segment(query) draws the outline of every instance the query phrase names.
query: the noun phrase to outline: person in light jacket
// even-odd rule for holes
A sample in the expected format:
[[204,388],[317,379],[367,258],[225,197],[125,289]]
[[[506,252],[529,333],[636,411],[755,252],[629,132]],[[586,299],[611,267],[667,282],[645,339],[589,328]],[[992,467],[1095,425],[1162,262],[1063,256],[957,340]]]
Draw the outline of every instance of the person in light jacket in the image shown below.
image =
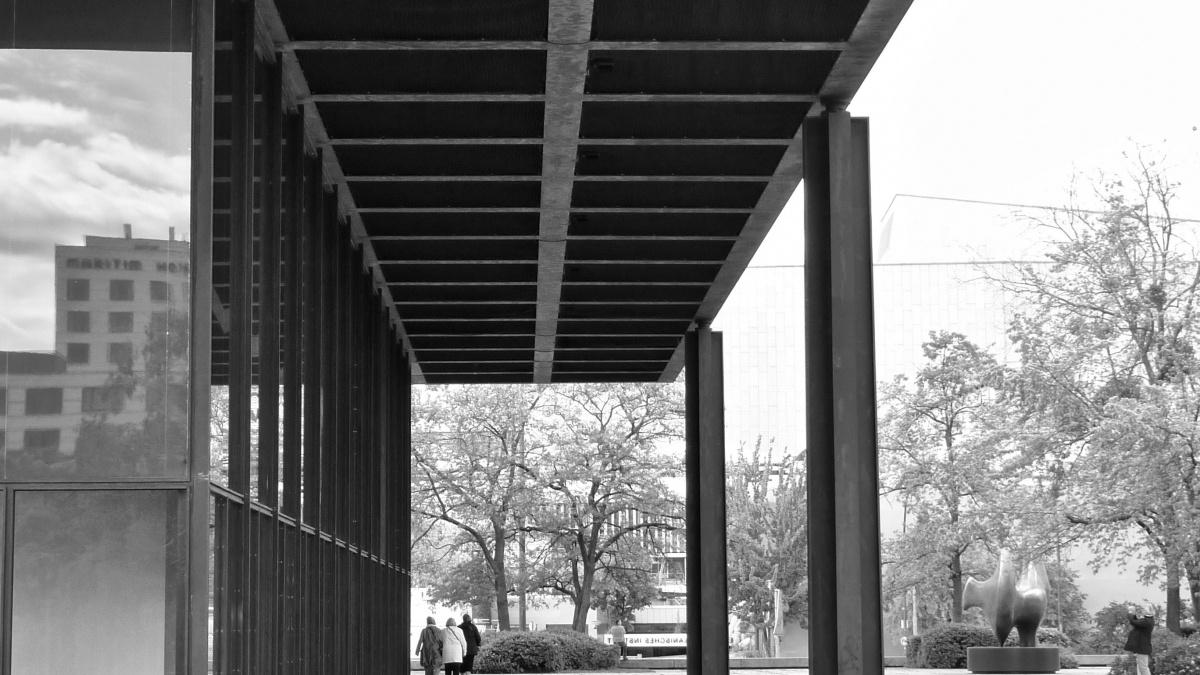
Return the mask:
[[427,618],[427,624],[421,633],[419,637],[416,653],[419,657],[421,665],[424,669],[425,675],[437,675],[442,659],[442,645],[443,641],[442,634],[436,625],[435,619],[431,616]]
[[461,629],[457,627],[455,619],[450,617],[446,622],[446,627],[443,634],[443,658],[445,675],[460,675],[464,656],[467,650],[467,641]]
[[1151,633],[1155,624],[1155,616],[1136,610],[1127,617],[1131,627],[1124,649],[1135,654],[1137,675],[1150,675],[1149,658],[1152,652],[1151,643]]
[[462,619],[461,630],[465,637],[466,643],[466,652],[463,659],[461,670],[462,675],[466,675],[473,670],[473,661],[481,646],[481,635],[478,628],[471,618],[469,614],[463,614]]

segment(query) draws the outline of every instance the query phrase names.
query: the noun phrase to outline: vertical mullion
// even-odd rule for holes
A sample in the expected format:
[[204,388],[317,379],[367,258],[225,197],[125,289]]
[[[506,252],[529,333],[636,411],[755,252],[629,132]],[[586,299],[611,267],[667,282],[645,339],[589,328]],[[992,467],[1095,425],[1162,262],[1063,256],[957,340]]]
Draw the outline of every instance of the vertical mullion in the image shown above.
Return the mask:
[[228,619],[230,599],[227,590],[228,568],[228,506],[223,497],[213,497],[213,610],[212,652],[213,670],[218,675],[226,675],[229,671],[228,655],[229,649]]
[[252,365],[252,296],[253,208],[255,57],[254,47],[255,27],[254,4],[246,0],[237,0],[232,3],[232,34],[233,70],[231,99],[230,272],[229,471],[231,489],[246,497],[239,514],[240,520],[229,549],[230,559],[229,597],[231,601],[230,630],[230,673],[245,673],[249,664],[248,585],[250,574],[249,507]]
[[337,349],[336,330],[338,319],[335,309],[336,287],[336,237],[333,214],[335,199],[327,193],[322,193],[320,221],[321,245],[321,313],[320,324],[325,329],[321,340],[321,400],[320,431],[321,443],[320,511],[319,530],[332,533],[333,529],[334,502],[332,498],[336,477],[333,466],[336,449],[335,422],[336,399],[334,392],[336,383],[334,357]]
[[377,461],[377,486],[378,494],[375,506],[377,525],[375,529],[376,543],[375,548],[381,561],[392,562],[388,545],[387,528],[390,522],[387,514],[388,492],[388,483],[391,467],[387,451],[392,425],[388,414],[392,398],[389,375],[392,367],[388,345],[389,332],[387,309],[381,306],[377,310],[380,315],[377,321],[378,331],[376,338],[377,355],[376,378],[379,396],[377,409],[379,433],[376,439]]
[[375,363],[372,373],[376,394],[373,414],[376,433],[373,438],[374,457],[372,466],[375,495],[372,505],[372,512],[374,517],[372,531],[373,549],[381,562],[388,559],[383,544],[384,521],[382,507],[385,501],[386,477],[386,468],[384,448],[387,430],[387,420],[386,411],[389,392],[386,385],[387,357],[386,347],[387,341],[387,320],[386,311],[383,306],[381,293],[377,293],[374,345]]
[[[188,496],[189,521],[187,563],[188,612],[187,641],[187,672],[207,672],[209,664],[209,562],[210,546],[209,534],[210,500],[208,481],[200,477],[210,475],[209,415],[211,402],[213,273],[212,268],[212,228],[214,153],[215,45],[215,11],[214,2],[192,2],[193,36],[192,47],[191,194],[190,215],[191,261],[189,411],[189,433],[188,470],[193,478]],[[6,576],[0,624],[11,627],[11,579]],[[0,672],[9,673],[8,631],[3,631],[3,652],[0,656]],[[11,566],[6,545],[3,558],[5,571]]]
[[0,632],[1,664],[3,673],[11,673],[11,663],[12,641],[11,636],[14,574],[13,567],[15,536],[15,491],[11,489],[0,491],[4,506],[3,518],[2,557],[0,566],[3,570],[3,589],[0,595],[0,626],[9,628]]
[[281,502],[281,512],[294,518],[300,518],[300,502],[301,384],[302,350],[301,309],[303,280],[305,273],[302,227],[304,193],[303,188],[304,156],[303,110],[287,115],[287,154],[285,164],[287,175],[286,207],[287,217],[283,224],[285,247],[283,323],[286,329],[283,344],[283,435],[282,443],[284,491]]
[[229,380],[230,488],[240,494],[248,494],[249,470],[251,379],[251,328],[253,224],[253,153],[254,41],[253,6],[245,0],[233,1],[233,43],[234,65],[231,113],[230,252],[230,365]]
[[344,541],[349,541],[349,515],[348,511],[350,482],[348,474],[351,437],[349,420],[351,375],[350,370],[350,338],[352,334],[349,324],[351,317],[352,287],[350,283],[351,248],[339,220],[335,232],[335,249],[337,260],[337,288],[336,292],[337,322],[336,382],[335,386],[336,398],[335,473],[336,477],[335,494],[335,534]]
[[402,472],[399,483],[398,498],[400,510],[398,546],[399,552],[397,563],[403,571],[403,575],[400,579],[400,596],[397,601],[401,609],[400,626],[403,661],[406,665],[411,648],[408,642],[409,635],[410,609],[409,605],[411,584],[410,565],[410,543],[411,473],[410,469],[411,437],[412,377],[407,354],[400,350],[401,359],[400,370],[401,379],[400,386],[401,451],[399,457],[399,466]]
[[274,509],[270,515],[258,515],[257,535],[259,582],[256,587],[258,661],[261,673],[276,673],[279,640],[279,585],[278,562],[279,536],[279,408],[280,336],[281,196],[283,136],[282,83],[282,60],[277,53],[274,62],[267,64],[263,95],[264,128],[260,210],[261,214],[259,312],[259,384],[258,493],[260,502]]
[[280,240],[282,153],[282,64],[278,56],[274,63],[267,64],[265,85],[263,90],[265,123],[262,145],[263,157],[260,190],[261,235],[259,245],[260,286],[259,291],[259,359],[258,496],[261,503],[272,507],[278,505],[279,397],[279,372],[280,352],[279,329],[280,289]]
[[302,319],[303,365],[303,463],[301,479],[303,483],[302,521],[318,529],[321,525],[322,392],[324,371],[323,330],[327,318],[323,313],[323,286],[327,281],[324,265],[323,213],[323,191],[321,169],[321,150],[317,157],[306,163],[310,170],[306,172],[310,185],[306,192],[307,209],[304,214],[304,228],[303,245],[307,271],[304,275],[304,310]]
[[282,440],[283,472],[283,493],[280,500],[281,512],[295,519],[297,523],[284,531],[281,541],[280,571],[283,577],[279,616],[288,629],[280,631],[279,648],[276,653],[280,662],[279,672],[295,672],[300,617],[298,588],[300,495],[301,368],[302,364],[300,316],[301,289],[303,274],[303,248],[302,241],[304,148],[303,112],[299,111],[286,116],[286,156],[283,169],[287,173],[285,206],[287,217],[283,222],[284,256],[285,261],[284,272],[283,324],[285,328],[283,348],[283,436]]
[[[347,360],[347,408],[346,412],[348,449],[347,458],[347,540],[360,548],[363,543],[360,537],[360,521],[358,509],[358,499],[361,494],[359,468],[361,457],[361,412],[363,400],[362,383],[362,354],[361,347],[363,298],[356,252],[351,250],[347,274],[349,299],[347,310],[348,347]],[[349,327],[350,323],[355,327],[352,331]]]

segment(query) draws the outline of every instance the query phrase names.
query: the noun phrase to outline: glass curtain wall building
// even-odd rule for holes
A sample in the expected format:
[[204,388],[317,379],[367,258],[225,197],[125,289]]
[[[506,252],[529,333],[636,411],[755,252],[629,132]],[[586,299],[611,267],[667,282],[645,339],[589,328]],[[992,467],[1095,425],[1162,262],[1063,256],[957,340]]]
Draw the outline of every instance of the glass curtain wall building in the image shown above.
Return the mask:
[[376,672],[407,667],[402,626],[407,625],[407,494],[388,487],[407,484],[407,462],[394,461],[407,441],[409,372],[394,324],[339,212],[320,153],[305,147],[304,108],[284,98],[279,55],[256,51],[254,5],[243,2],[10,0],[0,3],[0,174],[0,297],[0,511],[3,515],[3,673]]
[[[727,670],[722,337],[709,324],[804,173],[810,258],[805,297],[823,301],[808,323],[809,385],[810,471],[815,615],[835,618],[813,630],[815,673],[880,670],[873,428],[852,410],[870,409],[869,123],[845,109],[907,9],[909,0],[783,0],[667,2],[656,12],[628,0],[480,0],[322,3],[318,0],[0,0],[0,556],[0,674],[132,673],[393,672],[407,668],[411,383],[669,382],[685,371],[689,673],[719,675]],[[837,430],[853,443],[811,436],[814,429]],[[834,409],[834,396],[858,403]]]

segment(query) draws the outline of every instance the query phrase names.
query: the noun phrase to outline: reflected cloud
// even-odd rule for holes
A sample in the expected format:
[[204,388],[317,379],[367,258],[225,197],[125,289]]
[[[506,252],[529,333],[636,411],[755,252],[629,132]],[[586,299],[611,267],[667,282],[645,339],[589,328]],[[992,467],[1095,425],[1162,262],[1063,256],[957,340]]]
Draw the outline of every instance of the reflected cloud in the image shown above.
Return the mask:
[[76,128],[89,123],[89,116],[86,110],[72,108],[57,102],[25,98],[19,99],[0,99],[0,127],[59,127]]
[[0,295],[7,298],[0,325],[0,349],[53,349],[54,301],[54,245],[82,245],[85,235],[120,236],[122,223],[132,223],[140,237],[165,238],[170,227],[183,234],[189,221],[190,163],[190,54],[36,50],[1,50],[0,55],[0,174],[6,178],[0,184]]

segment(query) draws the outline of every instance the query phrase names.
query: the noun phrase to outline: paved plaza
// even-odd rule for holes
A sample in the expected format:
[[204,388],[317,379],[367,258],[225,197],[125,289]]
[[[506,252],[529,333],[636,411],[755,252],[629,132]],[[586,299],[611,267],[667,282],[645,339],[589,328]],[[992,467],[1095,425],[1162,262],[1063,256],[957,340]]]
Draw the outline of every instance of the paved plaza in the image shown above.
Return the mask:
[[[593,671],[575,670],[570,671],[571,675],[612,675],[612,673],[635,673],[639,675],[679,675],[685,669],[675,668],[638,668],[630,664],[614,670],[597,670]],[[888,675],[966,675],[971,672],[964,668],[887,668],[883,671]],[[803,675],[809,668],[731,668],[732,673],[739,675]],[[1110,669],[1105,665],[1088,665],[1088,667],[1057,671],[1063,675],[1106,675]],[[414,670],[414,673],[425,673],[420,670]],[[1022,675],[1017,672],[1012,675]]]

